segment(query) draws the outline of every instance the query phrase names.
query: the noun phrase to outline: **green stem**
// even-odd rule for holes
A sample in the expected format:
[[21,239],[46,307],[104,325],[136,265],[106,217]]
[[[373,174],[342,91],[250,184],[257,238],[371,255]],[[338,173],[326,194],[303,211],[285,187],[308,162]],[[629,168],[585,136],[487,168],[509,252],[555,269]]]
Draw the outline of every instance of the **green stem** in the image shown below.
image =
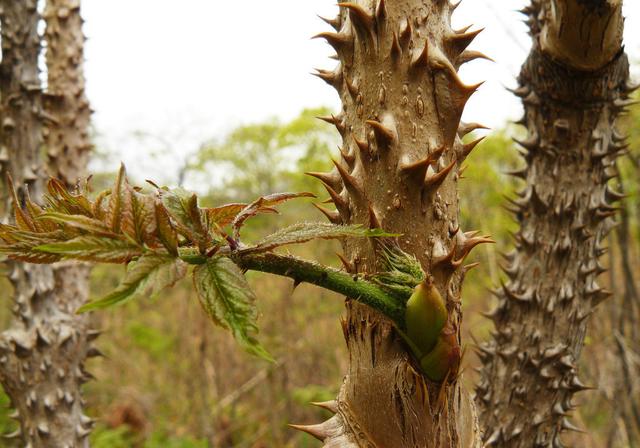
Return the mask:
[[240,251],[230,254],[231,259],[243,269],[270,273],[291,278],[298,282],[307,282],[344,295],[367,305],[375,309],[391,319],[400,327],[404,326],[405,300],[392,296],[385,290],[375,284],[341,271],[315,263],[299,259],[295,257],[278,255],[273,253],[257,254],[244,253]]

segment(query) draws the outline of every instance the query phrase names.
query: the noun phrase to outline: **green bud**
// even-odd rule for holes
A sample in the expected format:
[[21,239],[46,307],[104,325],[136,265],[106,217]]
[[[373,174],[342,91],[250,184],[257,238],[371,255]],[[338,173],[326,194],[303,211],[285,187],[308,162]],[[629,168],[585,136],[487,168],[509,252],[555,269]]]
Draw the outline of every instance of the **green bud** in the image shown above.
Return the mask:
[[406,337],[409,341],[415,356],[419,359],[433,350],[437,342],[439,336],[447,321],[448,315],[445,302],[438,290],[433,283],[432,278],[428,278],[415,288],[413,293],[407,302],[405,315],[406,331]]
[[420,361],[421,368],[426,377],[433,381],[440,382],[444,380],[449,373],[457,374],[461,358],[461,351],[456,336],[455,332],[443,331],[439,336],[436,344],[432,351],[423,357]]

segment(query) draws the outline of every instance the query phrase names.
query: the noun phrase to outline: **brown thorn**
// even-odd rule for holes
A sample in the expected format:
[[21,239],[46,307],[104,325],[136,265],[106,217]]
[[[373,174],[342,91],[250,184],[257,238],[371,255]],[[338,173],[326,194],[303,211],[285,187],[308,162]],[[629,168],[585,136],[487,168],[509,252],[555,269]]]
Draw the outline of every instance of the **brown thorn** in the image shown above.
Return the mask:
[[402,50],[398,37],[397,33],[394,31],[393,33],[391,49],[391,53],[392,57],[397,58],[399,58],[402,54]]
[[462,138],[468,134],[476,130],[480,129],[485,130],[489,130],[490,128],[481,124],[477,123],[468,123],[460,122],[458,129],[458,134],[460,138]]
[[369,155],[369,152],[370,148],[369,144],[366,140],[364,141],[359,140],[355,135],[351,135],[354,141],[359,149],[363,154]]
[[374,120],[366,120],[365,123],[372,127],[377,140],[380,146],[389,144],[394,141],[395,135],[393,131],[385,126],[381,122]]
[[337,17],[333,19],[323,17],[319,15],[318,14],[318,18],[319,18],[332,27],[337,31],[339,31],[341,27],[341,25],[339,17]]
[[378,4],[376,8],[376,17],[379,22],[385,19],[387,15],[386,4],[385,0],[379,0]]
[[420,179],[420,181],[423,181],[426,175],[428,169],[435,161],[430,157],[410,163],[401,163],[399,168],[405,175]]
[[412,33],[412,28],[411,24],[410,19],[406,19],[406,24],[400,31],[399,38],[402,45],[407,45],[411,37]]
[[456,250],[456,246],[453,245],[452,249],[445,255],[436,259],[432,261],[432,272],[438,269],[455,270],[456,267],[453,261],[455,257]]
[[457,160],[454,158],[450,164],[439,172],[425,179],[424,185],[426,189],[430,190],[431,189],[438,188],[444,181],[448,175],[453,169],[457,165]]
[[360,195],[364,195],[364,190],[360,185],[357,179],[353,176],[336,160],[332,160],[337,170],[343,181],[346,188]]
[[353,165],[354,161],[355,163],[356,158],[355,154],[351,154],[343,148],[342,147],[338,147],[339,150],[342,157],[349,165]]
[[413,57],[411,61],[411,68],[420,68],[428,66],[429,62],[429,41],[428,37],[425,41],[424,48],[419,52],[417,56]]
[[353,264],[348,261],[342,254],[336,253],[336,255],[340,260],[346,272],[350,272],[348,273],[354,272],[354,268]]
[[378,216],[371,203],[368,204],[369,220],[369,227],[372,229],[382,229],[383,227],[381,221]]
[[341,180],[338,172],[334,171],[330,172],[305,172],[304,174],[308,176],[313,177],[319,180],[325,184],[329,185],[335,190],[339,189],[342,185],[341,184]]
[[446,41],[450,46],[455,51],[460,54],[466,49],[477,36],[479,34],[485,29],[483,28],[475,31],[460,33],[462,34],[453,34],[447,37]]
[[485,137],[483,136],[469,143],[463,145],[463,149],[462,153],[464,159],[465,158],[475,149],[477,145],[485,139]]
[[344,77],[345,83],[349,92],[351,96],[356,97],[358,94],[358,89],[356,85],[353,81],[352,79],[345,75]]
[[334,413],[338,413],[338,405],[337,401],[333,400],[329,401],[323,402],[311,402],[310,404],[314,406],[322,408]]
[[330,185],[323,183],[324,186],[331,198],[337,209],[341,212],[348,213],[348,204]]
[[322,38],[326,40],[328,44],[332,46],[338,53],[347,45],[351,43],[351,38],[347,33],[322,32],[312,37],[312,39],[318,38]]
[[289,424],[288,426],[294,429],[305,432],[309,434],[320,441],[324,441],[329,435],[326,430],[323,424],[313,425],[301,425]]
[[335,116],[336,115],[333,115],[329,116],[321,116],[315,117],[330,124],[334,125],[340,134],[344,134],[345,129],[345,125],[343,124],[342,120]]
[[349,12],[350,17],[353,24],[359,31],[364,32],[371,33],[373,30],[373,16],[361,6],[356,3],[347,2],[343,3],[338,3],[337,6],[346,8]]
[[329,221],[333,224],[338,225],[342,224],[343,222],[338,211],[329,210],[314,203],[312,203],[313,206],[326,216]]
[[464,64],[475,60],[482,59],[490,61],[495,63],[495,60],[481,52],[469,50],[464,50],[456,59],[456,65],[459,67]]
[[331,86],[335,88],[339,88],[341,84],[342,73],[340,70],[334,71],[319,69],[316,68],[316,73],[310,73],[314,76],[316,76],[324,81]]

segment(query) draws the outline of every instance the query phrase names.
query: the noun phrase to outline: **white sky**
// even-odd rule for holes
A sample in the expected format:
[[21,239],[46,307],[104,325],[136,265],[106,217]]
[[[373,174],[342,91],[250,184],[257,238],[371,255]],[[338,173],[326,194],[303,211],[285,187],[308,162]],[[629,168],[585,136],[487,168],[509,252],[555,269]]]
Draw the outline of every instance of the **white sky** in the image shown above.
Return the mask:
[[[180,161],[204,140],[224,133],[235,126],[276,116],[284,120],[294,117],[304,108],[324,105],[338,109],[339,100],[335,91],[310,73],[314,67],[331,68],[335,61],[329,61],[330,47],[320,40],[311,40],[310,36],[329,29],[316,15],[334,16],[337,8],[332,0],[245,0],[241,2],[214,0],[85,0],[82,7],[85,20],[88,95],[95,111],[94,124],[100,136],[100,145],[114,154],[108,165],[112,169],[120,158],[135,172],[145,171],[145,175],[167,182],[174,181]],[[471,46],[493,57],[498,62],[474,61],[463,68],[462,77],[468,83],[487,80],[468,105],[464,119],[497,127],[520,114],[519,102],[502,86],[514,86],[516,76],[530,46],[530,40],[518,9],[527,4],[528,0],[465,0],[454,16],[454,27],[470,25],[487,28]],[[626,0],[626,48],[636,68],[640,62],[640,1]],[[158,137],[141,140],[132,136],[137,130]]]

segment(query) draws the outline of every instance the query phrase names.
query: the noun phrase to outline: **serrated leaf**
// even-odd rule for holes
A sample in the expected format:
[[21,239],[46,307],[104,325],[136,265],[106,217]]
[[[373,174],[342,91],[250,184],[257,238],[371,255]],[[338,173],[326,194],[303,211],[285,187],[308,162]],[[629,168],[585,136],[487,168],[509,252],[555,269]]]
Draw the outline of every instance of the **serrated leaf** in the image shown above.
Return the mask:
[[93,216],[98,219],[105,220],[106,212],[103,206],[104,200],[111,194],[111,190],[107,189],[99,193],[91,207]]
[[178,238],[175,230],[171,224],[169,216],[161,202],[154,203],[155,211],[156,226],[158,233],[157,235],[163,245],[169,253],[175,256],[178,256]]
[[89,200],[82,194],[73,195],[61,180],[54,178],[50,178],[47,185],[48,194],[45,199],[50,205],[53,211],[64,212],[71,214],[82,214],[88,216],[93,216],[91,204]]
[[255,246],[243,250],[243,252],[261,252],[270,251],[278,247],[287,245],[304,243],[316,239],[338,239],[348,237],[389,237],[397,235],[386,233],[379,229],[370,229],[364,228],[360,225],[335,225],[327,223],[313,222],[302,222],[280,230],[266,237]]
[[141,257],[137,260],[129,264],[125,277],[115,291],[100,299],[86,304],[79,309],[78,313],[109,307],[139,297],[152,298],[165,288],[172,286],[186,275],[188,265],[178,258],[164,255],[150,254]]
[[151,196],[143,194],[133,191],[131,196],[132,204],[133,221],[135,233],[133,236],[136,241],[142,244],[146,244],[152,248],[159,242],[156,236],[157,230],[155,214],[155,198]]
[[115,233],[120,233],[121,230],[126,229],[128,230],[133,228],[133,220],[131,208],[130,190],[129,188],[124,165],[121,165],[109,197],[109,201],[107,209],[107,217],[108,227]]
[[61,260],[62,256],[47,253],[37,252],[33,250],[34,246],[27,243],[19,243],[11,246],[7,246],[0,248],[0,253],[4,253],[11,259],[24,262],[36,264],[49,264],[57,262]]
[[193,274],[194,284],[201,304],[207,313],[216,324],[231,331],[234,337],[247,352],[272,362],[274,360],[260,344],[255,337],[258,331],[257,322],[256,298],[239,267],[228,258],[219,256],[209,258],[205,264],[196,267]]
[[301,193],[279,193],[266,196],[259,198],[244,208],[235,218],[232,224],[235,238],[239,238],[239,232],[245,221],[250,218],[255,216],[260,213],[265,212],[275,213],[274,207],[290,200],[305,197],[315,198],[314,194],[306,192]]
[[69,215],[64,213],[54,212],[47,212],[38,216],[38,220],[52,221],[67,226],[94,234],[115,236],[103,222],[83,215]]
[[72,259],[96,262],[113,263],[125,263],[141,255],[141,248],[131,242],[123,240],[97,236],[81,236],[68,241],[52,243],[38,246],[33,249],[36,251],[52,254],[59,255],[65,258]]
[[209,238],[208,232],[204,224],[202,213],[197,204],[197,196],[193,193],[180,188],[176,188],[162,193],[161,197],[162,203],[175,224],[176,230],[192,242],[195,243],[203,250],[205,249]]
[[207,215],[210,228],[214,223],[221,228],[231,224],[235,218],[248,204],[244,203],[231,203],[219,207],[202,209]]

